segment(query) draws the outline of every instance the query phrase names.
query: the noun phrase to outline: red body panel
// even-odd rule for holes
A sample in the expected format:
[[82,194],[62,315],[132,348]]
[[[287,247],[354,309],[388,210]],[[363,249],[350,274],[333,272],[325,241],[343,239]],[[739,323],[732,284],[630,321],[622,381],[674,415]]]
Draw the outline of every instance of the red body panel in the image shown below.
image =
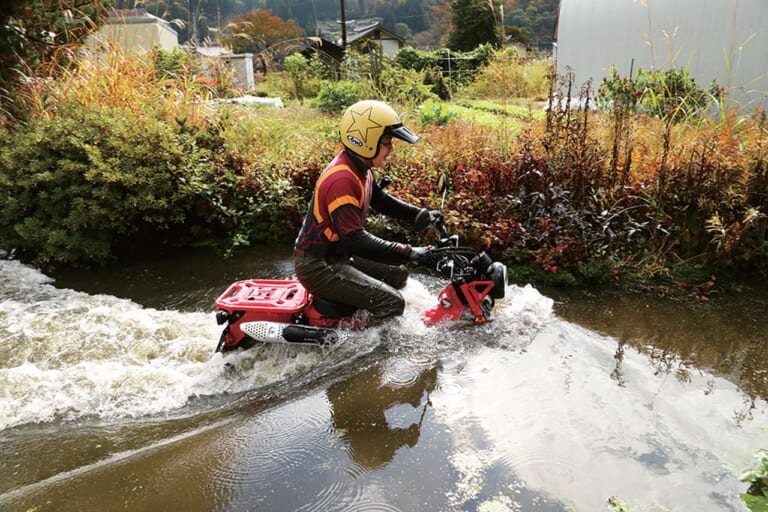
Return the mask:
[[432,326],[444,320],[455,321],[460,320],[465,313],[469,313],[476,323],[484,323],[487,319],[487,313],[483,310],[482,306],[486,297],[493,288],[493,283],[489,281],[476,281],[471,283],[463,283],[458,285],[450,284],[441,291],[438,297],[438,304],[433,308],[425,312],[424,321],[426,325]]

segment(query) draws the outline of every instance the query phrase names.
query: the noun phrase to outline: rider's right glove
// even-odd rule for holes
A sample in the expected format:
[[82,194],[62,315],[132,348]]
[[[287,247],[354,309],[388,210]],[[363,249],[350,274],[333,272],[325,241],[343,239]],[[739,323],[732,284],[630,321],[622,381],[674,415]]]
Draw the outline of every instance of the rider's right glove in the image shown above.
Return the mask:
[[409,262],[413,265],[425,267],[430,267],[435,262],[434,253],[431,246],[424,247],[412,247],[409,259]]

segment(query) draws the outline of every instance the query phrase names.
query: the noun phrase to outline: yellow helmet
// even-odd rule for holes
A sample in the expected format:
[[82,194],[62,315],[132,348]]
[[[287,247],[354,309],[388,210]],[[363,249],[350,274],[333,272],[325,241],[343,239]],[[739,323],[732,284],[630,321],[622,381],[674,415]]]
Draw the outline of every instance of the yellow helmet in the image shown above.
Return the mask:
[[380,139],[387,134],[413,144],[420,138],[410,130],[404,126],[399,116],[390,106],[383,102],[375,100],[365,100],[356,103],[347,108],[341,120],[340,129],[342,144],[351,151],[363,158],[373,158],[378,152]]

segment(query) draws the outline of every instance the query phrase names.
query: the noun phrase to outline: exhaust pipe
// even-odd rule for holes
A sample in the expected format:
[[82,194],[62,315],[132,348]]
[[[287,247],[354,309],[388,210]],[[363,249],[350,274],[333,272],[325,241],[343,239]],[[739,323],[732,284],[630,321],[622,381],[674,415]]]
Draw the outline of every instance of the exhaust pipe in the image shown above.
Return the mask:
[[241,323],[239,327],[242,332],[256,341],[270,343],[280,343],[303,344],[319,346],[332,345],[347,338],[345,333],[341,333],[334,329],[302,325],[263,321]]

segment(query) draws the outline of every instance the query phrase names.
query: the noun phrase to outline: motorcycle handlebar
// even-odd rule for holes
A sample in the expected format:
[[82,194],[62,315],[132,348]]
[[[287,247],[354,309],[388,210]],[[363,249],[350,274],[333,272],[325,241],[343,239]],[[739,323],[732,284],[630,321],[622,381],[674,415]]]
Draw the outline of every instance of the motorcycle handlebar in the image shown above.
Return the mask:
[[434,260],[434,269],[451,277],[455,274],[463,274],[471,269],[472,263],[479,253],[475,250],[468,247],[459,247],[455,245],[437,247],[433,249]]

